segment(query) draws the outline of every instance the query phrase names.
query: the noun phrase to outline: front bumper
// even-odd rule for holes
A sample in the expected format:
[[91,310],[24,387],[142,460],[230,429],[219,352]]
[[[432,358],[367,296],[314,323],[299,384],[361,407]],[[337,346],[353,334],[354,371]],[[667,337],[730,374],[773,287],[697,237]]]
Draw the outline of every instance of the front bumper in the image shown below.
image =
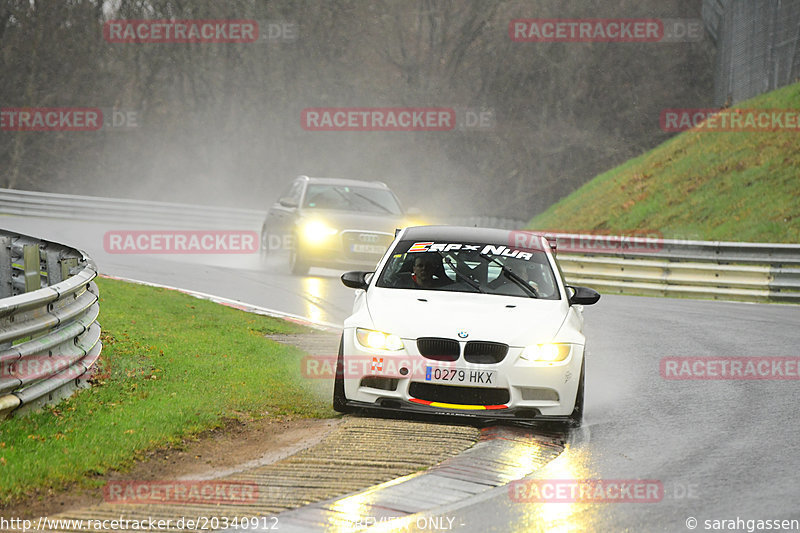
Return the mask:
[[[574,344],[566,360],[556,363],[535,363],[519,358],[523,348],[511,347],[501,362],[486,364],[469,363],[464,360],[464,341],[460,342],[461,351],[457,360],[445,363],[427,358],[420,354],[413,339],[403,339],[405,348],[398,352],[366,349],[355,338],[355,329],[347,328],[344,335],[344,375],[345,395],[351,407],[398,410],[426,414],[458,415],[483,419],[568,419],[574,409],[583,358],[583,346]],[[464,369],[468,372],[494,371],[493,386],[470,384],[445,384],[427,380],[427,368],[443,367]]]

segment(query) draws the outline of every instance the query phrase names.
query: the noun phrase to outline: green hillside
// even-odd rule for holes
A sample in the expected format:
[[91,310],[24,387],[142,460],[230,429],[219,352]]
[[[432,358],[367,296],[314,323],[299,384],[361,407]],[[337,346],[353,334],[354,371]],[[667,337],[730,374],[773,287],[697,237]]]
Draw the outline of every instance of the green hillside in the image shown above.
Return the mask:
[[[679,134],[653,150],[597,177],[531,220],[528,228],[566,231],[623,232],[635,230],[661,233],[666,238],[763,242],[800,242],[800,129],[774,132],[713,132],[693,130]],[[736,105],[737,109],[791,109],[800,114],[800,82]]]

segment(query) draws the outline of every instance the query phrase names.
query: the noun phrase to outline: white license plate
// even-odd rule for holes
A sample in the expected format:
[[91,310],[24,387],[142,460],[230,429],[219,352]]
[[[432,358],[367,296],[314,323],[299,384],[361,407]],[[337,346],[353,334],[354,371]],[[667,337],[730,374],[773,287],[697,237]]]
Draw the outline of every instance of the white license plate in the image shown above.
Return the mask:
[[467,385],[491,387],[497,386],[497,372],[494,370],[485,370],[457,368],[426,366],[425,381],[433,383]]
[[381,255],[386,251],[385,247],[379,245],[363,244],[351,244],[351,251],[357,253],[363,253]]

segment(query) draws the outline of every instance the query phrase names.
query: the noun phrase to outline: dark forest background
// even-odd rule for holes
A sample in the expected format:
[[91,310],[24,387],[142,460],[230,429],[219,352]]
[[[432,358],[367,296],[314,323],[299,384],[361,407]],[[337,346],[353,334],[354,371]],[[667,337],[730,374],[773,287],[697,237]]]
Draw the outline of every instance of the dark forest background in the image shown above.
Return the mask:
[[[321,0],[317,1],[265,0],[0,0],[0,107],[113,107],[136,112],[137,127],[86,132],[0,132],[0,187],[265,209],[289,180],[299,174],[384,180],[394,188],[407,205],[459,214],[482,214],[527,219],[601,172],[658,145],[670,135],[659,130],[659,111],[674,107],[711,107],[713,46],[709,40],[691,43],[516,43],[508,37],[508,22],[515,18],[641,17],[700,18],[700,0],[611,0],[594,2],[541,0]],[[448,132],[312,132],[301,129],[300,114],[305,107],[433,106],[455,108],[461,121],[465,110],[489,112],[493,118],[491,128],[461,128]],[[103,39],[103,21],[117,19],[248,19],[293,25],[297,37],[246,44],[110,44]]]

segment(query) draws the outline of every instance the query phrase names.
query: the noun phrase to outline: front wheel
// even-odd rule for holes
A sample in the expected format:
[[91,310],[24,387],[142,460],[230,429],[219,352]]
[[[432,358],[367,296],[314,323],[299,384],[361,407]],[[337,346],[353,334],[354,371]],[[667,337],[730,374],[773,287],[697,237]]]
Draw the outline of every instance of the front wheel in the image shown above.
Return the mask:
[[582,363],[578,387],[575,402],[574,409],[570,417],[570,425],[577,427],[582,424],[584,407],[584,396],[585,368],[585,359]]
[[343,343],[343,335],[340,342],[336,367],[333,394],[333,409],[340,413],[346,413],[351,412],[351,409],[346,406],[347,399],[345,394],[344,381]]
[[300,251],[295,248],[291,248],[289,260],[289,266],[290,270],[293,275],[307,275],[309,271],[310,266]]

